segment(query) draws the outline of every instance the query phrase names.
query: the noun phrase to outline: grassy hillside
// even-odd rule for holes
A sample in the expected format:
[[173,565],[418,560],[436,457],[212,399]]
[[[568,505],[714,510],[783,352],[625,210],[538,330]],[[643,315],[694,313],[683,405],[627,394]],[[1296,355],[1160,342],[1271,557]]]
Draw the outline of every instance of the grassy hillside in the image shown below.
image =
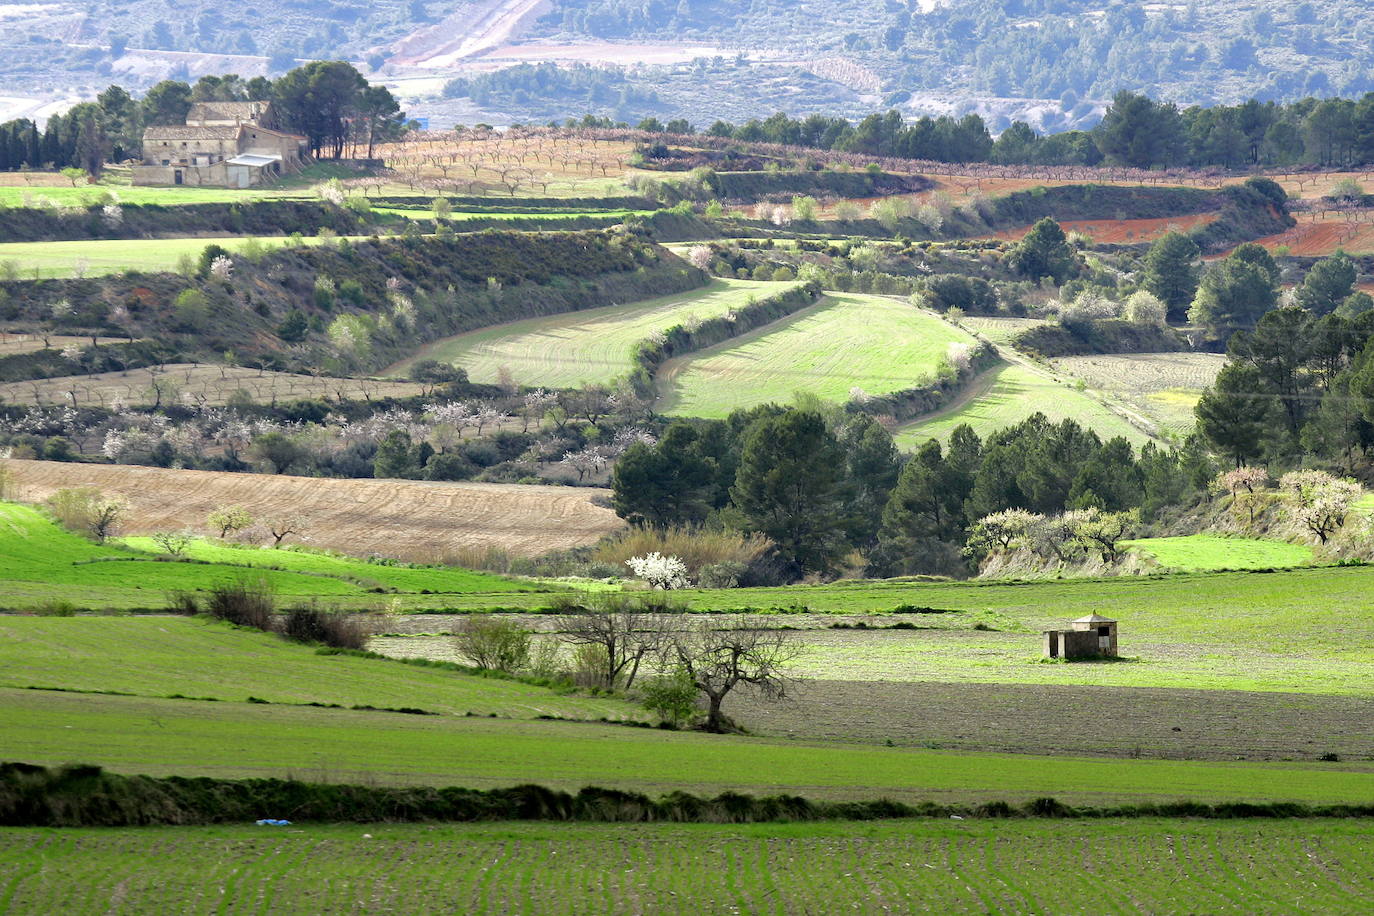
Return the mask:
[[386,370],[391,374],[401,374],[417,359],[434,359],[466,368],[472,381],[495,383],[504,367],[519,384],[532,386],[573,387],[588,383],[606,383],[631,371],[635,345],[653,334],[692,320],[717,317],[747,304],[751,298],[763,298],[786,285],[763,282],[717,279],[699,290],[638,302],[503,324],[441,340],[422,348],[416,356]]
[[[205,885],[225,889],[218,902],[230,913],[261,906],[276,914],[343,912],[356,905],[359,886],[381,899],[405,899],[408,913],[596,911],[615,899],[628,911],[695,916],[706,899],[739,912],[808,912],[820,900],[848,900],[860,893],[871,911],[903,911],[914,902],[941,914],[1028,911],[1041,907],[1067,912],[1350,911],[1374,907],[1367,880],[1368,827],[1359,821],[1265,821],[1259,837],[1252,823],[1161,820],[1015,823],[1014,831],[996,823],[928,821],[879,824],[709,825],[419,825],[325,826],[282,832],[248,826],[133,830],[0,830],[0,868],[15,876],[8,899],[18,912],[102,914],[112,900],[188,913],[203,902]],[[1075,880],[1064,880],[1064,862],[1075,863]]]
[[724,417],[733,410],[770,402],[787,403],[797,391],[807,391],[834,402],[848,401],[856,387],[873,396],[915,387],[932,378],[951,343],[973,343],[973,338],[930,313],[919,310],[902,301],[886,297],[837,293],[811,308],[746,335],[666,364],[663,372],[661,412],[685,416]]
[[1126,543],[1134,550],[1152,557],[1166,568],[1192,571],[1228,569],[1268,569],[1301,566],[1313,562],[1313,549],[1308,546],[1275,541],[1246,538],[1228,538],[1201,534],[1189,536],[1140,539]]
[[1151,438],[1096,400],[1039,372],[1017,364],[1008,364],[989,370],[973,383],[970,395],[952,409],[904,427],[896,437],[899,447],[912,448],[929,439],[946,439],[956,426],[967,423],[982,437],[1016,423],[1037,412],[1043,413],[1054,423],[1069,417],[1095,431],[1104,439],[1121,435],[1139,447]]
[[[206,620],[177,617],[139,618],[117,617],[76,618],[0,617],[0,684],[16,703],[48,693],[25,693],[22,688],[48,688],[79,692],[114,692],[143,697],[181,696],[244,703],[250,696],[278,704],[314,703],[421,709],[448,716],[495,714],[507,718],[532,718],[543,715],[577,718],[640,718],[642,711],[621,701],[565,696],[514,681],[479,677],[381,660],[316,654],[314,649],[273,635]],[[184,700],[178,708],[189,714],[216,706]]]

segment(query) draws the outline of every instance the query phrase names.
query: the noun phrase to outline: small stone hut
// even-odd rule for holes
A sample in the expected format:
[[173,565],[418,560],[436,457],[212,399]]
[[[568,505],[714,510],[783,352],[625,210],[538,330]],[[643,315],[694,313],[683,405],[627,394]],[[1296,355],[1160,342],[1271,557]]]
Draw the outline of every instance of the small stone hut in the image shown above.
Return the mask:
[[1118,656],[1117,621],[1093,613],[1073,621],[1068,629],[1050,630],[1044,631],[1044,657],[1069,659],[1088,658],[1114,658]]

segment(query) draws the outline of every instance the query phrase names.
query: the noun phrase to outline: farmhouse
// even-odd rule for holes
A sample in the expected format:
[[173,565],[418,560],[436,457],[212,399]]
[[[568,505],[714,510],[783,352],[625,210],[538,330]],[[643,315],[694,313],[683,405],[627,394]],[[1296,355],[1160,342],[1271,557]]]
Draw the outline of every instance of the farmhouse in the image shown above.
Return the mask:
[[306,157],[306,139],[267,126],[274,123],[271,102],[206,102],[193,104],[183,125],[146,127],[143,137],[143,162],[133,168],[132,183],[136,185],[179,185],[244,188],[261,184],[298,169]]
[[1077,658],[1118,657],[1117,621],[1100,616],[1094,613],[1072,621],[1069,629],[1043,631],[1045,657],[1070,659]]

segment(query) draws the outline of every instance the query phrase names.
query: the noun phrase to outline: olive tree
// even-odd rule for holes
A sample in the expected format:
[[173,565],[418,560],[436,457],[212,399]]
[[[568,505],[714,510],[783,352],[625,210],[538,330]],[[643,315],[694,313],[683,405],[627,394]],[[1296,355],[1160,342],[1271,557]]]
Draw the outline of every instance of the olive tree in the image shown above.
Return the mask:
[[680,670],[683,680],[690,680],[705,702],[706,711],[705,730],[720,733],[729,730],[731,723],[722,710],[723,701],[735,689],[742,686],[753,689],[767,699],[785,699],[796,683],[787,670],[802,651],[793,631],[765,628],[758,622],[747,618],[722,628],[703,620],[690,627],[673,632],[666,641],[665,660]]

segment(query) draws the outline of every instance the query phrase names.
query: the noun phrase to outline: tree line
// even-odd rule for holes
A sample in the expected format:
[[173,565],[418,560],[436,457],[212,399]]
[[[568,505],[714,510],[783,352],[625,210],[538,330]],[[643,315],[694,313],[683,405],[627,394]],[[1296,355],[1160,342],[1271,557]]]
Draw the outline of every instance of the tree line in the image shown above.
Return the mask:
[[872,114],[857,122],[816,114],[796,120],[783,113],[737,125],[717,120],[705,133],[750,142],[767,142],[885,157],[950,162],[1064,166],[1110,164],[1140,168],[1222,168],[1314,166],[1333,167],[1374,162],[1374,92],[1356,99],[1308,97],[1288,104],[1252,99],[1237,105],[1183,107],[1124,90],[1115,95],[1101,122],[1092,130],[1040,134],[1023,122],[1014,122],[995,138],[980,115],[924,117],[908,122],[897,110]]
[[194,85],[176,79],[159,82],[138,99],[117,84],[107,88],[92,102],[85,102],[49,119],[42,127],[27,118],[0,123],[0,171],[49,168],[80,168],[97,176],[106,162],[140,157],[144,128],[183,124],[193,102],[272,101],[275,107],[277,128],[307,137],[311,155],[340,158],[350,143],[371,158],[376,143],[400,136],[407,123],[397,101],[386,87],[370,85],[352,65],[342,61],[315,61],[272,80],[258,76],[246,80],[235,74],[202,76]]
[[899,455],[888,432],[870,416],[809,404],[805,408],[770,405],[735,412],[726,420],[679,420],[669,424],[657,443],[632,445],[617,463],[612,482],[614,510],[632,524],[661,530],[679,526],[721,526],[766,536],[775,546],[776,572],[788,579],[860,567],[867,576],[924,573],[965,574],[978,558],[964,551],[974,524],[984,517],[1013,508],[1049,515],[1075,509],[1113,513],[1138,511],[1145,519],[1205,488],[1215,475],[1213,463],[1199,440],[1169,451],[1149,443],[1138,452],[1123,437],[1106,440],[1070,419],[1054,424],[1040,413],[982,439],[968,425],[958,426],[947,442],[927,441],[906,459]]

